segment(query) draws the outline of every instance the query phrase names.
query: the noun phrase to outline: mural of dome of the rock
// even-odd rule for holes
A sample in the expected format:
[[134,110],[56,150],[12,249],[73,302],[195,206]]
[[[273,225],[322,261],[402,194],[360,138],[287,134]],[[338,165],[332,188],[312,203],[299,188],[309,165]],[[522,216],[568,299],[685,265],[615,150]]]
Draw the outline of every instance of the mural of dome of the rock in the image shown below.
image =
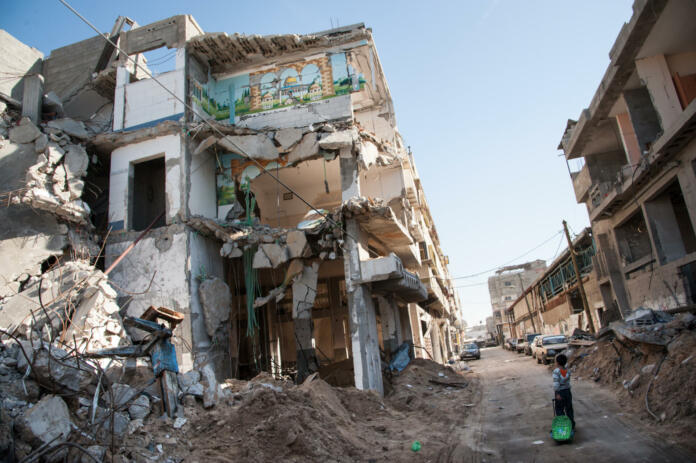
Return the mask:
[[347,62],[345,53],[335,53],[311,59],[306,59],[293,63],[234,76],[216,78],[210,78],[206,85],[194,80],[193,100],[205,114],[219,121],[227,121],[232,124],[239,122],[239,118],[246,115],[285,108],[298,105],[315,103],[342,95],[361,91],[366,83],[363,75],[358,73]]

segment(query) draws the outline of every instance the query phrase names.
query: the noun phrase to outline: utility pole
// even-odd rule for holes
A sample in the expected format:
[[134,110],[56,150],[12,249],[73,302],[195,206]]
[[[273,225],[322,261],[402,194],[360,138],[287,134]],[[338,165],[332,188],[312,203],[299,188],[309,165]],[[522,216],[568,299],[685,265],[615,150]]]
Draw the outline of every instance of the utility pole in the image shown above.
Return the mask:
[[575,250],[574,250],[567,226],[567,222],[563,220],[564,231],[566,236],[572,262],[578,283],[579,290],[580,292],[584,310],[587,317],[591,333],[596,333],[593,320],[590,311],[579,268],[577,262]]
[[535,333],[537,333],[533,315],[532,314],[528,298],[528,294],[525,293],[526,290],[520,273],[518,273],[518,278],[519,278],[522,291],[525,297],[525,301],[532,325],[534,334]]

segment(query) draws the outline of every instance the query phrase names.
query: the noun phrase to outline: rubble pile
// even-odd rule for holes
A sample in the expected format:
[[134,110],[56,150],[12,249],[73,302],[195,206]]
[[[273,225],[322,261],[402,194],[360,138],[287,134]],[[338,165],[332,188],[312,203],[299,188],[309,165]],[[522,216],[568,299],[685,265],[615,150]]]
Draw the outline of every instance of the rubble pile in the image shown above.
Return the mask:
[[572,349],[569,355],[569,363],[576,376],[610,386],[618,390],[623,403],[650,421],[684,425],[686,419],[696,424],[696,406],[691,395],[683,393],[696,387],[696,318],[692,313],[682,313],[673,317],[663,312],[639,309],[623,322],[614,322],[600,334],[596,344]]
[[[277,461],[313,461],[320,462],[385,461],[434,461],[451,447],[451,427],[465,422],[469,411],[478,387],[476,378],[469,374],[465,379],[453,370],[429,361],[417,360],[403,371],[401,379],[393,378],[393,391],[382,399],[374,393],[348,388],[333,387],[315,375],[298,386],[286,381],[278,381],[264,373],[249,381],[227,380],[222,385],[222,398],[215,408],[206,410],[193,400],[184,409],[185,417],[178,422],[167,419],[147,419],[144,425],[127,433],[120,454],[129,460],[154,459],[164,456],[178,460],[213,461],[217,459],[254,462]],[[430,379],[445,377],[468,385],[458,388],[429,383]],[[410,447],[416,439],[424,446],[416,457]],[[416,404],[429,404],[426,412]]]
[[67,221],[82,225],[89,225],[90,208],[81,198],[85,184],[84,181],[90,161],[85,148],[80,144],[72,142],[74,138],[83,141],[90,136],[83,123],[69,119],[62,119],[48,122],[43,132],[25,116],[18,124],[9,130],[9,138],[11,142],[19,144],[33,143],[37,154],[37,161],[27,172],[26,185],[27,189],[22,196],[13,198],[15,202],[19,201],[34,208],[50,212]]

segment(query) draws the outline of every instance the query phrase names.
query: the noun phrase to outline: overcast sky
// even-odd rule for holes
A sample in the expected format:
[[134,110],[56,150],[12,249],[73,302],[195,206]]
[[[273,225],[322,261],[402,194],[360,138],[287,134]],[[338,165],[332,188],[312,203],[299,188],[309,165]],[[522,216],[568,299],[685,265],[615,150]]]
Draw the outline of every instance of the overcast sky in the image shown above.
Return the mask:
[[[557,148],[568,118],[577,118],[590,101],[609,62],[608,53],[623,23],[630,19],[632,0],[542,1],[362,1],[340,2],[294,1],[214,2],[121,0],[117,2],[75,0],[70,3],[102,31],[110,32],[117,15],[129,16],[142,25],[177,14],[191,13],[205,31],[250,34],[308,33],[360,22],[371,28],[393,98],[400,132],[412,149],[445,254],[449,256],[452,276],[457,277],[478,273],[504,264],[551,258],[562,243],[556,235],[564,217],[576,233],[589,224],[585,207],[576,204],[566,165]],[[90,29],[56,0],[2,1],[1,28],[47,55],[51,50],[95,35]],[[464,317],[471,326],[492,313],[486,283],[489,274],[456,280]],[[160,49],[153,54],[168,66],[170,52]],[[519,259],[510,262],[546,240],[546,244]]]

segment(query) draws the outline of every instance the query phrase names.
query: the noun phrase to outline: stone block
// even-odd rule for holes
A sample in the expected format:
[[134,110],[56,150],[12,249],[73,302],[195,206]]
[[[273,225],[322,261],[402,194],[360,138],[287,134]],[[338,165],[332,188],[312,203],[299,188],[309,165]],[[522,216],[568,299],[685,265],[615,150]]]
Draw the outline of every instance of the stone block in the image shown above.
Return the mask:
[[23,117],[18,125],[13,127],[9,131],[9,139],[14,143],[22,144],[34,142],[41,134],[41,132],[28,117]]
[[85,126],[83,122],[74,120],[70,118],[63,118],[47,122],[48,127],[54,128],[60,130],[65,133],[69,135],[82,140],[86,140],[90,138],[90,134],[87,131]]
[[41,445],[53,441],[53,445],[65,442],[71,431],[71,424],[69,411],[67,406],[61,397],[54,395],[46,395],[36,404],[23,415],[19,418],[18,423],[21,433],[22,439],[34,445]]

